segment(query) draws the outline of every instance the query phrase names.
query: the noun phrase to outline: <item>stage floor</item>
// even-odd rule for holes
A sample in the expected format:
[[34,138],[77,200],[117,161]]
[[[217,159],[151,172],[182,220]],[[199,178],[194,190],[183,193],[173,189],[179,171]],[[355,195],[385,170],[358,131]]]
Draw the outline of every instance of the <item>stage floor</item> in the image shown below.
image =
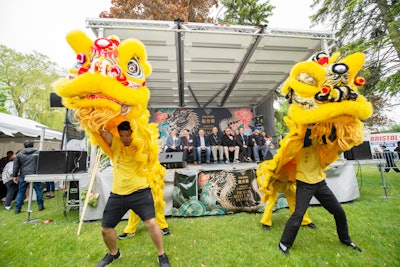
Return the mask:
[[173,171],[173,172],[177,171],[181,171],[185,172],[186,171],[190,172],[202,170],[206,171],[221,170],[232,170],[249,169],[253,168],[256,169],[258,164],[255,162],[245,162],[241,163],[217,164],[212,163],[208,164],[204,163],[195,165],[191,163],[186,166],[187,167],[181,168],[175,168],[167,169],[167,173],[169,171]]

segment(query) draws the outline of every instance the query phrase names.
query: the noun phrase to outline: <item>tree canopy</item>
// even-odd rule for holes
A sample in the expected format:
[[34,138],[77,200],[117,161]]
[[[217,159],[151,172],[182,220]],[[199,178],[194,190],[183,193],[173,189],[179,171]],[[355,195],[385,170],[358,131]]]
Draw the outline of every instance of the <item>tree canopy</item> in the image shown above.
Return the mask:
[[0,45],[0,107],[1,111],[7,113],[34,120],[44,124],[55,129],[62,129],[65,111],[61,109],[49,109],[50,103],[49,98],[50,94],[53,90],[51,85],[55,80],[61,76],[62,70],[46,56],[36,52],[29,54],[20,53],[8,48],[4,45]]
[[313,0],[312,8],[317,8],[316,13],[311,16],[313,23],[323,23],[331,27],[336,34],[336,41],[333,45],[332,50],[341,50],[348,53],[352,53],[358,51],[364,52],[367,56],[367,60],[362,73],[365,77],[367,82],[361,90],[368,99],[373,103],[375,111],[373,116],[368,121],[368,125],[383,125],[387,124],[387,119],[382,113],[387,106],[390,98],[396,96],[400,91],[400,4],[399,0],[373,0],[369,1],[353,0],[340,0],[336,1],[328,0]]
[[210,22],[213,20],[210,16],[210,8],[218,6],[218,0],[193,0],[189,1],[183,0],[176,0],[172,1],[168,0],[146,1],[147,0],[112,0],[112,6],[109,11],[104,11],[100,13],[100,18],[118,18],[131,19],[154,20],[160,20],[171,21],[179,18],[184,21],[197,22]]
[[221,0],[222,5],[226,8],[222,20],[219,22],[225,23],[243,25],[263,25],[268,23],[268,17],[272,15],[272,11],[275,7],[269,4],[269,1],[247,0]]

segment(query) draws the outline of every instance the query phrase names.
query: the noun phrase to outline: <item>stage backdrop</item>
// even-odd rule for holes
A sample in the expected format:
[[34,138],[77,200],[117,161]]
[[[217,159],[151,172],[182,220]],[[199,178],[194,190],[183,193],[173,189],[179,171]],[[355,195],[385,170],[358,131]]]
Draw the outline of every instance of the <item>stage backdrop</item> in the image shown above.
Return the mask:
[[198,134],[198,129],[203,129],[207,135],[211,134],[211,131],[214,126],[218,127],[220,132],[229,127],[233,130],[244,128],[246,135],[251,135],[254,127],[254,115],[250,108],[204,108],[206,109],[198,108],[158,108],[158,109],[151,109],[152,121],[158,124],[161,137],[165,139],[170,133],[173,128],[176,128],[181,134],[184,129],[188,129],[191,134]]

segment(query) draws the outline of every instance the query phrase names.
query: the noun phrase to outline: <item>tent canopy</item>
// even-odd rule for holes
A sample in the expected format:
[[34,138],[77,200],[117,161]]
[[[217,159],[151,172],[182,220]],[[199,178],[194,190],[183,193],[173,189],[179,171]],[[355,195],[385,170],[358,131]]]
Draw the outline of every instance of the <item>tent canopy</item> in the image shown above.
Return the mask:
[[86,27],[91,28],[97,37],[106,37],[114,34],[121,39],[134,38],[138,39],[144,43],[153,71],[147,80],[147,85],[151,92],[149,108],[168,107],[214,108],[221,107],[256,107],[264,102],[268,98],[272,98],[274,93],[288,76],[293,65],[299,61],[306,60],[317,51],[326,50],[326,40],[333,39],[333,34],[328,32],[304,31],[277,29],[271,29],[266,26],[253,27],[249,26],[220,25],[200,23],[184,23],[180,20],[172,21],[151,21],[116,19],[95,19],[87,18]]
[[35,121],[3,113],[0,113],[0,137],[40,137],[44,127],[45,131],[44,139],[51,140],[55,139],[56,140],[62,140],[62,132],[57,131],[51,129],[46,126]]

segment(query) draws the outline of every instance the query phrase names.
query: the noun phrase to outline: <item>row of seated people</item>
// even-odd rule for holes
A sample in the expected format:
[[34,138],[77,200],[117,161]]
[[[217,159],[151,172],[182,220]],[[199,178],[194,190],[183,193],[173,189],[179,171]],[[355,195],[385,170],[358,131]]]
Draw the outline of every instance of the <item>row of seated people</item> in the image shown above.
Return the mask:
[[[266,135],[260,134],[260,130],[256,129],[251,136],[247,135],[244,135],[244,129],[242,128],[233,134],[230,128],[225,129],[223,134],[218,134],[218,127],[213,127],[212,132],[209,136],[205,135],[204,129],[199,130],[197,136],[192,136],[187,128],[183,130],[183,134],[180,138],[177,129],[173,129],[170,135],[167,137],[165,147],[166,147],[165,152],[184,152],[186,162],[193,161],[194,165],[202,162],[202,155],[205,154],[205,162],[210,165],[212,153],[214,164],[221,163],[231,163],[230,155],[233,154],[232,163],[246,162],[250,162],[254,161],[259,162],[268,158],[268,151],[274,156],[275,150],[273,147],[272,139]],[[160,145],[162,149],[165,145],[161,143]]]

